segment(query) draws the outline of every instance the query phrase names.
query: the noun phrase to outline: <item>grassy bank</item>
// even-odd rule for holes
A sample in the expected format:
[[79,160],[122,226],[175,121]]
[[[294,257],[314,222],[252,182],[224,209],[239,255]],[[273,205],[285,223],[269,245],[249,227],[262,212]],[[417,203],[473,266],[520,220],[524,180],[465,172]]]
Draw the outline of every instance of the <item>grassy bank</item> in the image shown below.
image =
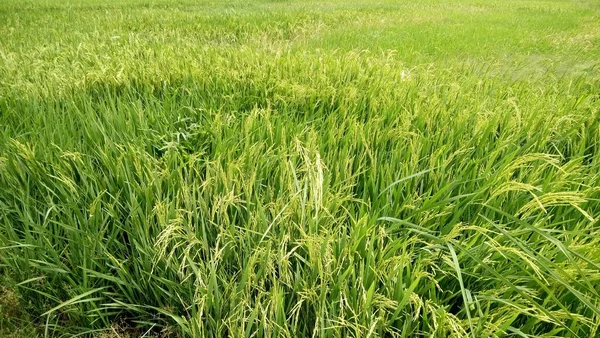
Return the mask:
[[600,303],[600,5],[592,1],[318,1],[230,2],[154,1],[7,1],[0,3],[0,177],[0,336],[120,336],[295,337],[538,336],[591,337],[599,334]]

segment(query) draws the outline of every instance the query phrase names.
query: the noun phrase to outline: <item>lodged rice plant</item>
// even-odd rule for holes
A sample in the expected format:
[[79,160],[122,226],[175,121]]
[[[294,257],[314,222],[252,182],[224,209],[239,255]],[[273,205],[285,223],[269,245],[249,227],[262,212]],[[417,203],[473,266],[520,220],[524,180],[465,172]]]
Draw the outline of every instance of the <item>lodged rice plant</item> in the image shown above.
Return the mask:
[[19,2],[11,0],[0,3],[0,195],[0,335],[11,337],[509,337],[592,337],[600,335],[600,53],[600,6],[594,1],[350,1],[207,1],[125,0],[69,2],[65,0]]

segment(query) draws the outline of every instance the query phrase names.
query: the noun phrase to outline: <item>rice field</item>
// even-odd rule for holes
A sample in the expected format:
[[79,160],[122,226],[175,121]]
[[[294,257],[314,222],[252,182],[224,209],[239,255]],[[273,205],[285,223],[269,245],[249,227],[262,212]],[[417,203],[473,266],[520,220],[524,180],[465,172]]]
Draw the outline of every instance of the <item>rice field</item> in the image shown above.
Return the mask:
[[593,0],[250,0],[78,0],[0,1],[0,337],[567,337],[600,337],[600,2]]

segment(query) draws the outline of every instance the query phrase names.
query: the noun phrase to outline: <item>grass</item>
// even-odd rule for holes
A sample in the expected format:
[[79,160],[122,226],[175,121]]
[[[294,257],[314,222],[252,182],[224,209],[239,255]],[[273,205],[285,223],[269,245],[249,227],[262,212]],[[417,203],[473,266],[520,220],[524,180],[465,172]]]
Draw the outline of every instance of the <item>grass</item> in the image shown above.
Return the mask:
[[443,1],[186,1],[139,0],[27,1],[5,0],[0,5],[0,202],[0,334],[9,337],[139,337],[272,337],[488,337],[592,337],[600,334],[600,133],[600,5],[594,1],[459,0]]

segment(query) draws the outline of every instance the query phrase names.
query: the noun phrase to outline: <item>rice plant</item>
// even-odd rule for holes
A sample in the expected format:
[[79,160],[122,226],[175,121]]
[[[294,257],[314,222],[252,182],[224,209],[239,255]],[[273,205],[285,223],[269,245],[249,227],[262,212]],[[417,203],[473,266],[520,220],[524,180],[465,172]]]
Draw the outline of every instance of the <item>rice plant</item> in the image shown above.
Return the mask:
[[0,8],[0,337],[538,337],[592,337],[600,335],[600,7],[597,1],[455,0],[310,1],[68,0],[2,1]]

